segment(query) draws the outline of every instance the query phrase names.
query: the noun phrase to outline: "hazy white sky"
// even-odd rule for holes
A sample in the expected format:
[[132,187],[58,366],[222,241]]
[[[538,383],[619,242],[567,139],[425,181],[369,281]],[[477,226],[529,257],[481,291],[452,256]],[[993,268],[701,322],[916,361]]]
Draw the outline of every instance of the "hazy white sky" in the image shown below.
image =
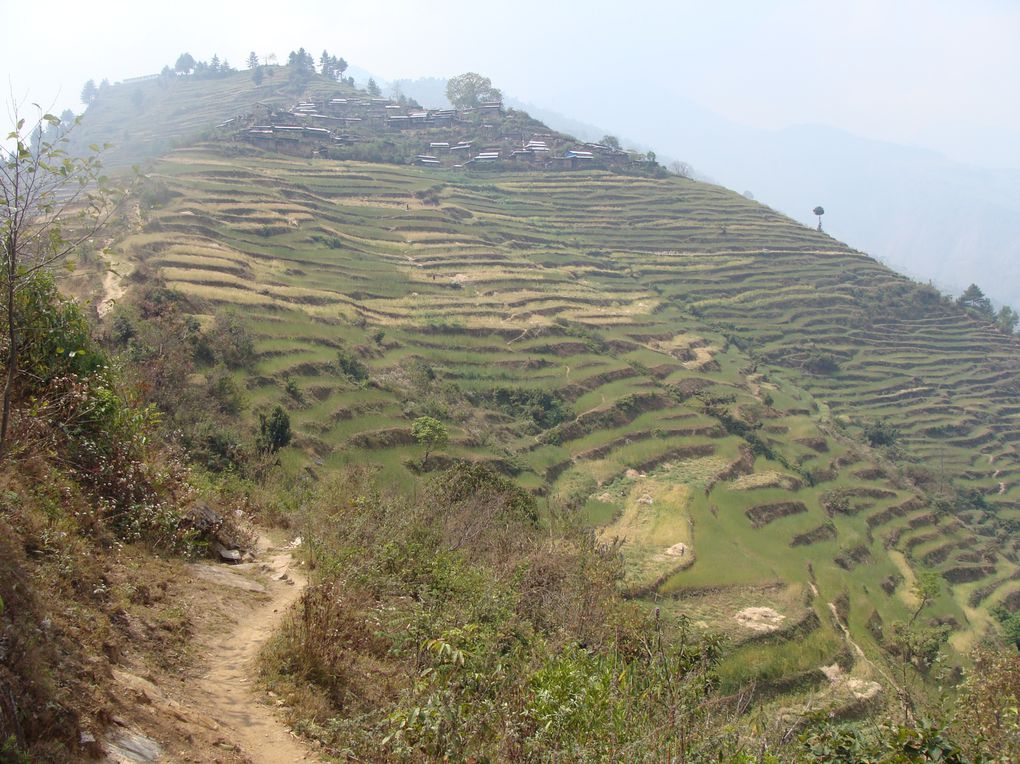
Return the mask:
[[5,72],[16,97],[78,111],[81,86],[89,78],[114,80],[156,72],[186,50],[201,60],[216,54],[241,67],[250,50],[281,56],[302,45],[317,56],[323,48],[387,79],[481,71],[508,94],[612,129],[613,94],[638,83],[647,98],[648,118],[655,119],[656,98],[683,98],[734,121],[763,128],[812,123],[840,126],[863,136],[928,146],[960,159],[1020,165],[1020,1],[1006,0],[851,0],[837,4],[803,0],[698,0],[610,2],[468,2],[464,0],[401,0],[221,3],[180,0],[171,3],[75,2],[18,3],[2,0],[19,25],[0,51],[0,72]]

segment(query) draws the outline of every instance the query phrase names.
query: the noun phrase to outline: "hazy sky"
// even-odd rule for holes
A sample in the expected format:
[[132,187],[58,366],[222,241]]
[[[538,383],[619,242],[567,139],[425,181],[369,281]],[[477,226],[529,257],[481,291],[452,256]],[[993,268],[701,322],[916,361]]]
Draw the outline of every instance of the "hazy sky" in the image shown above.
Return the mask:
[[387,79],[481,71],[510,95],[613,129],[613,94],[641,82],[650,120],[655,118],[657,99],[682,98],[736,122],[763,128],[812,123],[840,126],[863,136],[932,147],[960,160],[1020,165],[1020,2],[1013,0],[853,0],[836,4],[805,0],[576,2],[472,2],[449,0],[212,3],[180,0],[170,3],[56,1],[18,4],[2,0],[19,25],[0,51],[0,65],[17,97],[78,111],[81,86],[88,78],[117,80],[158,71],[185,49],[201,60],[216,54],[241,67],[249,51],[281,56],[302,45],[317,56],[323,48]]

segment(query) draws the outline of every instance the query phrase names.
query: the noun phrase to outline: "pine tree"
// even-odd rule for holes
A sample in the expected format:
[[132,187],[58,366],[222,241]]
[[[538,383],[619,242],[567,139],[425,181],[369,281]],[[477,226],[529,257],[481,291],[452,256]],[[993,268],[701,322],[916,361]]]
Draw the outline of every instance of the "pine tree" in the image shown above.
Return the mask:
[[971,284],[957,300],[957,304],[968,310],[990,319],[994,317],[994,312],[990,300],[976,284]]
[[94,81],[95,80],[89,79],[84,86],[81,95],[81,102],[85,104],[86,106],[91,104],[95,99],[98,93],[98,90]]
[[175,70],[179,73],[184,74],[188,74],[195,68],[196,62],[190,53],[185,52],[180,55],[175,64]]

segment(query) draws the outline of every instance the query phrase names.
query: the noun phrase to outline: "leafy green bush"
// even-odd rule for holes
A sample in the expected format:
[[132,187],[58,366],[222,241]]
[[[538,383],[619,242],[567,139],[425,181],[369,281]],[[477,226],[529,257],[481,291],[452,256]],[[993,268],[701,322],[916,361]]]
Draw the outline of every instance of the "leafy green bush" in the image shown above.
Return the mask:
[[15,400],[16,416],[12,431],[13,453],[30,455],[33,451],[58,455],[67,472],[92,496],[96,528],[108,528],[121,538],[171,548],[187,543],[179,529],[179,504],[186,491],[186,468],[177,451],[152,440],[161,420],[156,408],[130,395],[112,369],[109,359],[92,339],[87,321],[75,302],[59,297],[50,275],[40,271],[22,282],[17,308],[23,319]]
[[277,405],[267,417],[264,413],[259,415],[260,424],[257,439],[257,445],[260,451],[272,454],[291,443],[292,435],[289,416],[281,406]]
[[811,373],[819,375],[829,375],[837,373],[840,367],[837,359],[832,353],[821,351],[812,351],[808,355],[803,364],[804,368]]
[[363,382],[368,380],[369,374],[367,366],[362,362],[358,356],[349,350],[345,349],[340,349],[337,354],[337,359],[335,363],[335,367],[338,373],[356,382]]
[[565,408],[560,397],[551,392],[520,387],[498,387],[490,393],[491,399],[496,406],[511,416],[529,418],[537,427],[548,428],[553,427],[569,418],[569,410]]
[[865,438],[871,446],[875,447],[895,445],[901,435],[899,429],[884,419],[876,419],[865,423],[863,433]]

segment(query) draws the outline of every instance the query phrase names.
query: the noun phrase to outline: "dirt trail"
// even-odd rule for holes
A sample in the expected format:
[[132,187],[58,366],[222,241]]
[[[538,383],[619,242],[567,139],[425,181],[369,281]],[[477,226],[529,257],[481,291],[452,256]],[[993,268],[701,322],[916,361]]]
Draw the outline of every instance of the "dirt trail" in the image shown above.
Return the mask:
[[848,627],[841,619],[836,605],[832,602],[828,602],[828,607],[835,622],[842,634],[844,640],[852,649],[859,659],[866,663],[886,680],[888,684],[902,694],[902,690],[900,688],[888,673],[866,656],[862,648],[853,640]]
[[102,285],[103,295],[97,305],[97,311],[100,318],[104,318],[115,306],[118,300],[123,297],[126,290],[124,286],[122,277],[111,266],[104,275]]
[[254,562],[232,565],[204,562],[182,566],[182,607],[195,613],[189,650],[199,659],[193,672],[166,673],[142,662],[121,663],[112,669],[112,696],[121,700],[115,709],[114,725],[103,733],[104,764],[160,764],[185,761],[196,764],[283,764],[321,760],[312,750],[291,733],[257,688],[255,659],[305,588],[306,580],[288,548],[274,547],[268,539],[259,537]]
[[307,582],[298,569],[290,551],[271,547],[267,539],[261,538],[259,542],[259,565],[269,567],[268,600],[245,613],[233,629],[211,639],[205,647],[206,672],[195,682],[194,708],[213,718],[221,725],[223,734],[255,764],[278,764],[318,759],[311,750],[290,733],[273,709],[265,705],[262,696],[253,686],[254,662],[259,651],[280,625],[288,610],[299,598]]

